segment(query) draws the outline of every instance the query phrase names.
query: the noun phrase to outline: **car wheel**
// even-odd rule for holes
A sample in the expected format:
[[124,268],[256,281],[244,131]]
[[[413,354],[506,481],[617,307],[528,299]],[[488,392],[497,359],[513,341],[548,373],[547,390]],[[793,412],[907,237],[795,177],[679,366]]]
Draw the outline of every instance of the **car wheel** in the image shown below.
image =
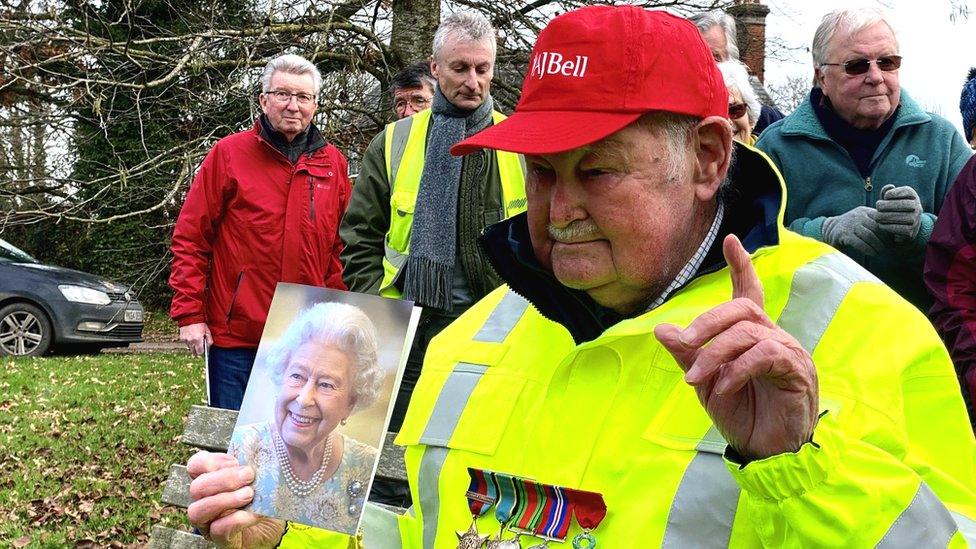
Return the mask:
[[17,356],[40,356],[47,352],[52,342],[53,332],[50,322],[44,312],[36,306],[25,303],[14,303],[0,309],[0,355]]

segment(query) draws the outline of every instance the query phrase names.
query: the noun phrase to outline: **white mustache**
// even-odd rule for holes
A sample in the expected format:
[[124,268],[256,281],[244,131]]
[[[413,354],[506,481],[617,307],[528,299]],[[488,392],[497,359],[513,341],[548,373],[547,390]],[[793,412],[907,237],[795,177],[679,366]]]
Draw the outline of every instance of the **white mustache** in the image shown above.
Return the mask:
[[571,242],[590,239],[600,236],[600,231],[593,221],[582,220],[572,222],[562,229],[551,224],[547,225],[547,232],[552,239],[559,242]]

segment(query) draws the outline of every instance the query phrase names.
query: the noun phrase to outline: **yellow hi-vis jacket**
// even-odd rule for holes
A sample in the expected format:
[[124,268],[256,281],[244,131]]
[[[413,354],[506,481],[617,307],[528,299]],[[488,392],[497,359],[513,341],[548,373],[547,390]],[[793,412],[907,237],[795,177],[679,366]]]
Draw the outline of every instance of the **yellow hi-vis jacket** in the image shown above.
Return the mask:
[[[465,496],[469,467],[499,471],[541,482],[602,493],[609,512],[593,533],[600,547],[963,547],[976,542],[976,441],[968,424],[953,367],[941,342],[924,315],[847,257],[827,245],[783,230],[780,210],[779,243],[753,252],[752,261],[765,290],[765,312],[809,351],[818,370],[820,406],[824,412],[811,442],[792,454],[784,454],[738,466],[722,457],[726,446],[673,359],[653,335],[653,328],[663,321],[685,327],[702,312],[730,299],[732,289],[727,267],[696,278],[655,309],[613,325],[596,339],[577,345],[563,326],[545,318],[527,301],[504,286],[477,303],[433,341],[397,442],[406,446],[406,461],[414,506],[402,517],[369,505],[363,521],[363,545],[368,548],[454,548],[472,521]],[[293,529],[283,538],[282,547],[337,547],[353,541],[319,531]],[[476,523],[480,533],[495,535],[499,528],[492,509]],[[522,537],[523,548],[539,541]],[[574,520],[569,537],[581,532]]]
[[[391,123],[386,128],[384,145],[387,176],[391,183],[390,222],[384,245],[383,276],[379,290],[381,296],[399,298],[401,293],[394,283],[409,254],[409,246],[415,205],[425,162],[427,137],[432,112],[429,108],[408,118]],[[506,219],[525,210],[524,170],[521,155],[495,150],[501,184],[502,202]],[[493,123],[497,124],[506,118],[502,113],[492,111]]]

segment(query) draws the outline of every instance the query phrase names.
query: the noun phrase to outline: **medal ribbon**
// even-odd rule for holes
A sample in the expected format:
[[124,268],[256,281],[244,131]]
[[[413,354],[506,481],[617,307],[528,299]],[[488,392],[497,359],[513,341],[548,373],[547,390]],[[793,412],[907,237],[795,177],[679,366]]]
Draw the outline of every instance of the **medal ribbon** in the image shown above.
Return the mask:
[[557,540],[561,542],[565,539],[570,525],[572,509],[562,487],[550,485],[540,485],[544,496],[541,514],[542,519],[534,531],[535,534],[541,537]]
[[545,496],[539,484],[533,481],[525,479],[517,479],[523,504],[520,506],[520,510],[515,514],[513,521],[517,528],[527,532],[534,532],[542,518],[542,512]]
[[601,494],[587,491],[571,489],[565,489],[567,497],[570,501],[578,522],[583,529],[588,531],[596,528],[602,521],[606,515],[607,511],[606,505]]
[[512,476],[501,473],[489,473],[494,480],[497,488],[498,496],[495,514],[497,520],[503,528],[507,525],[511,518],[513,513],[519,502],[516,487],[516,481]]
[[470,511],[475,518],[484,515],[497,500],[497,493],[495,485],[487,476],[485,471],[468,467],[470,482],[466,495]]

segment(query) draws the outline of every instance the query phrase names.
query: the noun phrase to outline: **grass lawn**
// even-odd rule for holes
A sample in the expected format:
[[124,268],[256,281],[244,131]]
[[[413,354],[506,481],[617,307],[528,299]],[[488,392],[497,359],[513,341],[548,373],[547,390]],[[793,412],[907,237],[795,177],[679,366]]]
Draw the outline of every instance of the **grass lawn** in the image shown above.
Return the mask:
[[142,546],[147,540],[152,525],[185,526],[182,510],[163,507],[159,501],[170,463],[185,461],[192,450],[178,443],[189,405],[204,402],[202,361],[185,354],[103,354],[95,356],[68,356],[27,359],[0,358],[0,547],[63,547]]

